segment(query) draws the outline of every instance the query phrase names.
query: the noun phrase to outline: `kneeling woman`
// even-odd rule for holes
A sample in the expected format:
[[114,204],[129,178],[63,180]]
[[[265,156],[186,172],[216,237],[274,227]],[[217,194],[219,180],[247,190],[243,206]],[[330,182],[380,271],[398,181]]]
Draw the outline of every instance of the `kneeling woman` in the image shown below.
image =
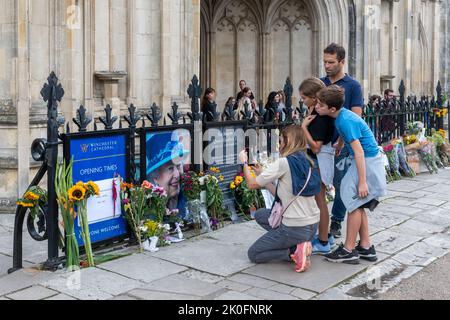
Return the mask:
[[[316,204],[315,197],[321,191],[321,182],[319,173],[313,162],[307,155],[307,142],[300,127],[292,125],[283,130],[280,137],[280,152],[281,158],[263,172],[259,166],[254,167],[258,178],[253,178],[248,163],[248,157],[245,151],[240,153],[240,160],[244,165],[244,175],[250,189],[260,189],[265,187],[276,196],[277,201],[281,202],[284,208],[281,226],[275,229],[270,226],[269,221],[271,210],[263,209],[257,211],[255,217],[259,225],[269,232],[258,240],[248,251],[249,259],[255,263],[264,263],[274,261],[294,261],[296,265],[296,272],[305,272],[310,266],[310,259],[312,248],[311,243],[317,231],[320,218],[319,210]],[[279,181],[276,190],[273,183]],[[312,173],[308,183],[310,168]],[[303,190],[300,196],[297,195]]]

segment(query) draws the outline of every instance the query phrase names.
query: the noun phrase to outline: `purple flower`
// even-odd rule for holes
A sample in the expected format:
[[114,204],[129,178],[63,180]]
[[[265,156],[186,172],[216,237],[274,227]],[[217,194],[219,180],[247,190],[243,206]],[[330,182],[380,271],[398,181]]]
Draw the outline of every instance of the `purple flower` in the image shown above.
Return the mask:
[[123,204],[126,205],[130,203],[130,200],[128,199],[123,199]]

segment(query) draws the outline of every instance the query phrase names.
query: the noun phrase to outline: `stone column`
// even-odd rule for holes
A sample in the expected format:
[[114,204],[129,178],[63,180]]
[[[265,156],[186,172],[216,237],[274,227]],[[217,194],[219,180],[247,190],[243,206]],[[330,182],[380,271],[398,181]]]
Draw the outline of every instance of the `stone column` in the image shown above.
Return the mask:
[[25,192],[30,181],[29,171],[30,163],[30,148],[31,144],[30,139],[29,120],[31,103],[30,84],[30,69],[29,56],[30,54],[28,45],[30,36],[29,31],[30,22],[29,15],[29,0],[17,0],[16,5],[17,10],[15,13],[17,24],[17,53],[16,68],[15,72],[16,76],[16,93],[17,119],[17,183],[18,185],[17,196]]

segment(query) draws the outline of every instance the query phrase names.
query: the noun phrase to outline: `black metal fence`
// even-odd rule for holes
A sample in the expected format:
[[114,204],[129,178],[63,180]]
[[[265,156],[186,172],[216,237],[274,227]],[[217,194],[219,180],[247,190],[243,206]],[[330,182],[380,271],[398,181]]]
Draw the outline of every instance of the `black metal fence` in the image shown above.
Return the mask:
[[[239,116],[229,105],[221,114],[215,105],[209,116],[213,121],[206,122],[200,110],[200,99],[202,92],[196,75],[192,80],[187,91],[190,99],[191,111],[186,114],[179,112],[179,107],[175,102],[171,107],[171,112],[164,116],[158,106],[154,104],[146,109],[138,111],[134,105],[129,106],[127,115],[123,117],[113,116],[111,107],[107,104],[104,115],[94,120],[88,113],[84,106],[80,106],[73,121],[78,129],[78,133],[70,133],[70,124],[58,116],[58,105],[64,95],[64,91],[53,72],[41,92],[42,97],[48,104],[48,126],[47,139],[38,139],[33,142],[32,149],[33,158],[37,161],[42,161],[42,165],[30,187],[38,185],[46,174],[48,179],[48,204],[37,217],[32,217],[26,208],[18,206],[16,210],[14,233],[13,268],[8,271],[13,272],[22,268],[22,228],[26,217],[28,232],[35,241],[48,241],[48,259],[44,266],[48,269],[54,269],[63,262],[64,257],[59,257],[58,242],[59,238],[58,217],[58,209],[54,183],[56,166],[58,159],[58,145],[63,145],[71,135],[93,134],[86,129],[93,122],[94,132],[111,132],[128,130],[129,144],[129,154],[127,167],[129,180],[141,183],[145,178],[145,135],[152,132],[170,132],[178,129],[187,130],[191,133],[191,147],[194,151],[199,142],[194,136],[199,132],[203,135],[201,153],[212,144],[217,148],[223,148],[223,161],[217,164],[225,178],[221,185],[225,195],[225,206],[233,206],[232,196],[228,187],[230,182],[239,169],[237,155],[240,151],[236,146],[231,154],[226,152],[228,143],[235,144],[235,140],[208,140],[207,135],[208,130],[213,128],[223,132],[227,130],[242,130],[243,134],[250,130],[257,132],[259,139],[263,139],[269,156],[273,149],[274,131],[294,123],[293,115],[295,111],[302,118],[305,113],[302,102],[294,109],[292,102],[293,87],[289,77],[284,87],[286,97],[285,120],[281,121],[274,108],[266,110],[261,101],[255,110],[247,104]],[[408,121],[423,121],[427,130],[444,128],[443,118],[436,114],[444,109],[444,101],[439,83],[437,90],[437,98],[423,97],[419,99],[412,97],[405,98],[404,86],[402,81],[399,99],[371,103],[364,108],[364,118],[372,129],[380,143],[404,134]],[[193,170],[199,172],[202,167],[206,168],[212,163],[197,163],[192,156]],[[254,142],[246,138],[244,147],[249,148]],[[65,133],[59,134],[59,128],[65,126]],[[449,112],[449,103],[445,108]],[[120,129],[112,129],[115,125]]]
[[[450,124],[450,102],[446,101],[446,97],[442,94],[442,88],[439,81],[436,88],[436,96],[431,97],[423,96],[419,98],[415,96],[405,96],[405,86],[402,80],[399,90],[399,96],[389,101],[384,99],[371,101],[364,109],[364,118],[373,132],[379,144],[385,143],[397,137],[401,137],[407,133],[407,127],[408,123],[419,121],[423,123],[426,130],[426,135],[431,135],[433,129],[437,130],[444,129],[444,123],[446,119]],[[450,129],[449,131],[449,140],[450,138]]]

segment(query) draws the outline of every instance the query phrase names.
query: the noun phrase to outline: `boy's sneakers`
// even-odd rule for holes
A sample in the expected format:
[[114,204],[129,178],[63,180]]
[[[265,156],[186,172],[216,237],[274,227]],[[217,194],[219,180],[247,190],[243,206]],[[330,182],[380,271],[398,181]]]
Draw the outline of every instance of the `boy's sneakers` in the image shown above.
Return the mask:
[[295,271],[298,273],[302,273],[306,271],[310,268],[311,264],[311,262],[310,258],[312,254],[312,247],[311,242],[306,242],[301,244],[297,245],[297,249],[293,255],[291,255],[291,259],[296,263],[296,266]]
[[341,224],[340,222],[332,221],[330,229],[330,232],[333,237],[337,239],[338,238],[340,238],[342,236],[341,231]]
[[331,251],[331,247],[330,242],[327,242],[327,245],[323,245],[319,240],[320,239],[316,238],[312,241],[312,254],[315,255],[325,255],[330,253]]
[[356,248],[357,251],[361,259],[363,259],[371,262],[375,262],[378,260],[376,251],[374,246],[372,245],[369,249],[365,249],[358,244],[358,245]]
[[319,240],[319,236],[317,234],[315,237],[312,242],[313,250],[313,255],[323,255],[328,254],[332,251],[331,250],[335,245],[335,241],[334,237],[330,234],[329,236],[327,245],[323,245]]
[[330,262],[337,263],[355,264],[359,264],[359,255],[357,249],[353,250],[353,252],[349,252],[345,249],[343,244],[341,244],[335,251],[325,256],[326,260]]

